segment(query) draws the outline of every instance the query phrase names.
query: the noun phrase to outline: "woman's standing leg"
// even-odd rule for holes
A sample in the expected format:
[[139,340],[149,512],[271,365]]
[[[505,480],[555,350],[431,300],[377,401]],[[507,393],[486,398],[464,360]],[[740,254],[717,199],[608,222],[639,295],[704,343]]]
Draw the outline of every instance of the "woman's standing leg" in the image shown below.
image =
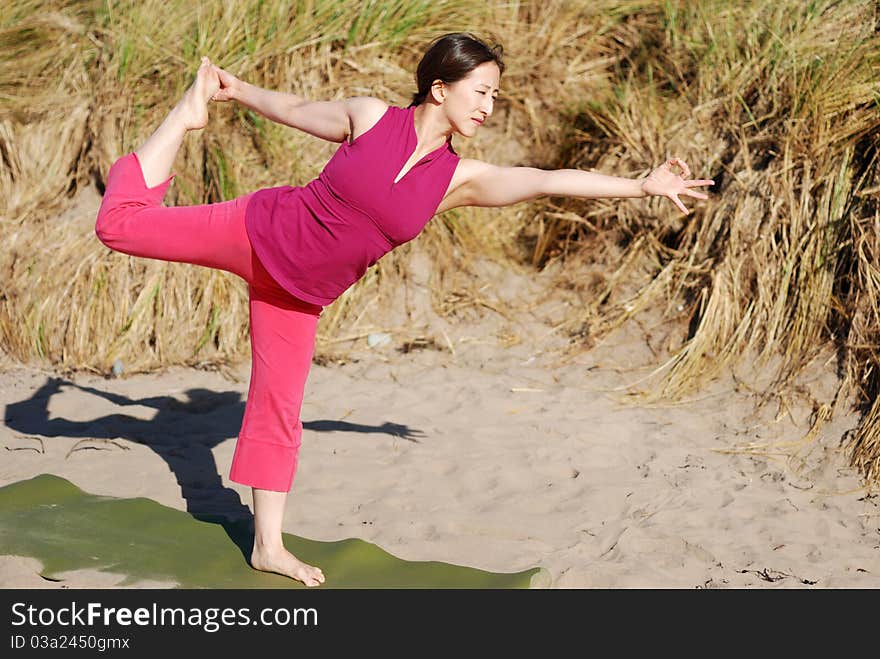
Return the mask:
[[305,386],[314,351],[314,344],[321,307],[301,301],[291,296],[272,280],[255,256],[253,265],[254,279],[249,288],[250,329],[252,352],[252,369],[245,412],[230,472],[230,480],[252,486],[255,521],[255,535],[251,564],[255,569],[283,574],[303,582],[307,587],[324,583],[324,575],[319,568],[305,564],[285,549],[282,539],[282,526],[285,504],[297,468],[302,429],[300,414]]

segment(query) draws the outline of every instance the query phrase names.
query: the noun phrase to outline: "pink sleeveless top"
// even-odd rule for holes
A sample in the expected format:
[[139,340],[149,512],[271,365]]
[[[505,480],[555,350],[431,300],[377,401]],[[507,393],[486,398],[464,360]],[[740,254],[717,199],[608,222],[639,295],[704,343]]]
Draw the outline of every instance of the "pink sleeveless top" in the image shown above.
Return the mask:
[[394,179],[416,149],[418,140],[414,124],[414,108],[389,107],[377,123],[352,142],[343,142],[317,178],[302,187],[285,186],[259,190],[252,195],[246,210],[246,227],[253,249],[267,271],[284,289],[302,300],[324,306],[332,302],[363,275],[370,266],[395,247],[415,238],[435,213],[447,189],[459,160],[450,141],[419,160],[396,184]]

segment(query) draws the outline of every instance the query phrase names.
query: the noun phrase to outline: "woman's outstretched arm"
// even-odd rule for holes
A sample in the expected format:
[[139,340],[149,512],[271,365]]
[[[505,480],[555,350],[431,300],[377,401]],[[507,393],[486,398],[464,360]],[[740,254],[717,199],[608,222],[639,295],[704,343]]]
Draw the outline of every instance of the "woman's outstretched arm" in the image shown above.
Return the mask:
[[[675,158],[667,161],[644,179],[631,179],[573,169],[545,170],[527,167],[503,167],[475,160],[460,160],[460,184],[447,196],[439,211],[459,206],[505,206],[545,196],[564,196],[584,198],[636,198],[656,195],[669,197],[684,214],[689,213],[679,197],[688,196],[699,199],[708,199],[707,195],[692,188],[714,184],[713,180],[691,180],[689,167],[681,159]],[[683,171],[681,176],[672,172],[672,167],[677,165]]]
[[273,91],[256,86],[241,80],[227,71],[215,66],[221,85],[220,89],[211,99],[215,101],[235,101],[257,112],[274,122],[293,127],[325,140],[339,143],[343,141],[351,134],[352,114],[361,109],[356,105],[370,102],[379,103],[377,99],[366,97],[355,97],[337,101],[311,101],[292,93]]

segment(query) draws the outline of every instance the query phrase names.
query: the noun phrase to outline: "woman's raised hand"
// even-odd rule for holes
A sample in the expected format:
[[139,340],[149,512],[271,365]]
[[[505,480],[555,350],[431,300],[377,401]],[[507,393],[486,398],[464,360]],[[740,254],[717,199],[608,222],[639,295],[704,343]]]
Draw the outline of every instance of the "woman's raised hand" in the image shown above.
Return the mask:
[[213,96],[211,100],[222,102],[233,100],[235,97],[235,93],[240,81],[237,77],[215,65],[212,65],[214,70],[218,77],[220,82],[220,88]]
[[[689,212],[679,198],[680,194],[704,200],[709,198],[706,194],[691,189],[700,186],[714,185],[714,180],[693,180],[688,178],[691,174],[689,168],[685,162],[678,158],[671,158],[662,165],[652,171],[642,184],[643,191],[648,195],[654,195],[665,196],[671,199],[675,204],[686,216]],[[681,169],[682,175],[673,173],[672,168],[675,164]]]

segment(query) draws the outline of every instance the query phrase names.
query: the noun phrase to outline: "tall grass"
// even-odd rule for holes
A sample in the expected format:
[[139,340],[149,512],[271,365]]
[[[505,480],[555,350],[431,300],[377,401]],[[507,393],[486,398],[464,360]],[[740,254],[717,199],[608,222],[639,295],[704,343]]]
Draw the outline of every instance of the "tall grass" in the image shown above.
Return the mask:
[[[690,162],[696,176],[716,179],[712,199],[684,218],[667,201],[546,199],[505,209],[460,209],[435,219],[419,240],[387,256],[323,315],[317,352],[329,355],[358,331],[372,306],[395,299],[404,283],[412,248],[431,253],[433,305],[441,314],[475,306],[480,294],[468,263],[481,254],[515,267],[539,268],[561,261],[560,284],[580,292],[583,302],[567,319],[573,349],[582,350],[643,313],[658,310],[676,337],[643,394],[671,399],[695,390],[727,369],[752,363],[775,374],[770,391],[783,392],[822,348],[834,347],[840,364],[838,402],[855,397],[865,414],[849,445],[853,463],[870,483],[880,479],[879,361],[878,173],[880,40],[877,4],[866,0],[760,0],[522,1],[236,1],[219,3],[6,0],[0,19],[0,227],[4,240],[0,346],[14,358],[106,372],[117,358],[136,371],[172,363],[211,364],[247,356],[245,289],[233,276],[187,266],[143,261],[108,252],[94,238],[89,218],[63,211],[80,191],[102,187],[109,164],[147,137],[190,82],[202,53],[250,82],[323,100],[367,93],[404,106],[412,94],[414,66],[428,41],[446,31],[469,30],[504,43],[508,65],[495,115],[475,140],[455,143],[460,154],[505,164],[591,169],[637,178],[673,154]],[[223,200],[263,186],[305,183],[316,175],[337,146],[271,123],[252,112],[229,104],[212,108],[209,128],[188,137],[175,167],[178,177],[165,203],[190,204]]]

